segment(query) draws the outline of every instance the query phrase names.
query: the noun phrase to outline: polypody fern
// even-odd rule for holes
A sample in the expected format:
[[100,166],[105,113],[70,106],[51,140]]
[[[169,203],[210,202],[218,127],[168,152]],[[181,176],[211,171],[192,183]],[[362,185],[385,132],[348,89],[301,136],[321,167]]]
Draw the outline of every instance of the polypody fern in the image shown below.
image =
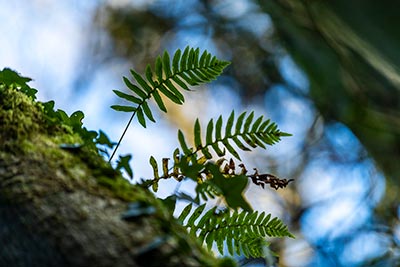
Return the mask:
[[[215,244],[221,254],[225,244],[230,255],[242,254],[248,257],[260,257],[266,244],[265,237],[294,237],[280,219],[252,210],[243,193],[249,182],[263,187],[267,184],[276,189],[286,187],[291,180],[282,179],[270,174],[259,174],[256,168],[254,174],[249,175],[243,163],[238,164],[239,170],[236,170],[236,165],[233,159],[227,161],[224,157],[228,152],[237,160],[241,160],[238,150],[247,151],[259,147],[265,149],[267,145],[272,145],[280,141],[282,137],[291,135],[279,130],[277,125],[262,116],[256,117],[254,112],[243,112],[236,118],[233,110],[224,125],[222,115],[216,121],[210,120],[207,125],[205,136],[201,135],[201,125],[199,120],[194,121],[193,140],[194,147],[189,146],[182,131],[178,130],[178,139],[180,146],[173,153],[172,160],[165,157],[160,165],[154,157],[150,157],[150,164],[153,169],[153,179],[142,182],[142,186],[151,187],[157,192],[160,179],[174,178],[179,181],[189,178],[197,182],[196,198],[185,197],[199,206],[191,213],[193,203],[189,204],[182,212],[178,219],[194,235],[210,249]],[[148,120],[154,122],[154,117],[148,101],[153,98],[160,111],[167,112],[161,93],[172,102],[181,105],[184,101],[184,97],[180,90],[190,91],[190,87],[211,81],[217,78],[230,63],[226,61],[219,60],[206,51],[202,53],[197,49],[186,47],[183,51],[179,50],[175,52],[171,61],[169,53],[165,51],[162,56],[157,57],[154,68],[147,64],[144,77],[132,69],[131,72],[134,83],[126,77],[122,77],[131,94],[116,90],[113,92],[119,97],[128,101],[130,105],[112,105],[113,110],[133,113],[121,137],[110,158],[110,162],[135,115],[139,123],[145,128]],[[217,197],[223,199],[227,207],[223,212],[217,212],[217,206],[203,213],[206,204],[200,204],[201,200],[206,200]]]

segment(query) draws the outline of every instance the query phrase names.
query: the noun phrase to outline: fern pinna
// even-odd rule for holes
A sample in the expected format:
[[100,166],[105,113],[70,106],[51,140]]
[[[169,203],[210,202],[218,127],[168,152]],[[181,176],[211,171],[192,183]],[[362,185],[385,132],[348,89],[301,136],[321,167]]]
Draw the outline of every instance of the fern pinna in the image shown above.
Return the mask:
[[[257,170],[249,175],[244,165],[240,163],[237,168],[234,159],[227,161],[224,157],[229,152],[237,161],[241,160],[238,150],[249,151],[253,148],[261,147],[265,149],[267,145],[273,145],[289,134],[279,130],[276,124],[262,116],[256,117],[254,112],[243,112],[236,118],[233,110],[225,123],[220,115],[216,121],[210,120],[206,127],[205,136],[202,136],[200,120],[195,120],[193,132],[193,140],[194,148],[189,146],[182,131],[178,130],[178,139],[180,146],[173,153],[172,160],[164,157],[161,166],[154,157],[150,157],[150,164],[153,169],[153,179],[142,182],[142,186],[151,187],[157,192],[160,179],[174,178],[180,181],[189,178],[197,182],[195,198],[185,197],[198,205],[186,222],[185,221],[192,209],[192,203],[183,210],[178,219],[188,228],[189,232],[195,235],[210,248],[215,243],[222,254],[225,243],[229,254],[242,254],[248,257],[257,257],[262,256],[263,247],[266,243],[264,237],[293,237],[284,224],[278,219],[262,213],[254,212],[244,196],[244,192],[250,180],[253,184],[263,187],[268,184],[275,189],[286,187],[291,180],[282,179],[270,174],[259,174]],[[121,137],[110,158],[110,162],[135,115],[139,123],[145,128],[148,120],[155,122],[153,113],[148,102],[152,97],[160,110],[167,112],[161,94],[176,104],[184,104],[184,97],[180,89],[190,91],[190,87],[211,81],[217,78],[230,63],[226,61],[219,60],[206,51],[202,53],[197,49],[187,47],[182,51],[177,49],[171,62],[169,52],[164,52],[162,56],[157,57],[154,68],[147,64],[144,77],[131,69],[131,73],[135,84],[127,78],[123,77],[124,82],[130,91],[130,94],[114,89],[114,93],[119,97],[128,101],[130,105],[112,105],[113,110],[133,113]],[[223,212],[217,212],[217,206],[204,213],[205,204],[200,205],[201,201],[216,197],[224,199],[227,209]],[[122,165],[127,165],[125,160]]]

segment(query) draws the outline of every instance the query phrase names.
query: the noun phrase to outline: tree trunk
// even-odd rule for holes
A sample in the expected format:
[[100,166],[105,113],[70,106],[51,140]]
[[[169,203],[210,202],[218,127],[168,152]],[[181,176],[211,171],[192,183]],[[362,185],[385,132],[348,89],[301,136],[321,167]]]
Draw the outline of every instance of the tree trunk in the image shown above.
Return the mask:
[[[76,149],[68,150],[60,148],[61,143],[79,143],[82,139],[69,128],[62,125],[49,123],[43,111],[43,105],[33,100],[19,91],[0,86],[0,245],[0,266],[157,266],[217,266],[224,263],[233,266],[230,260],[218,260],[204,250],[196,240],[187,234],[186,230],[175,221],[168,209],[147,190],[130,184],[92,149],[84,146]],[[133,208],[136,213],[127,220],[120,217],[128,208],[129,202],[137,205]]]

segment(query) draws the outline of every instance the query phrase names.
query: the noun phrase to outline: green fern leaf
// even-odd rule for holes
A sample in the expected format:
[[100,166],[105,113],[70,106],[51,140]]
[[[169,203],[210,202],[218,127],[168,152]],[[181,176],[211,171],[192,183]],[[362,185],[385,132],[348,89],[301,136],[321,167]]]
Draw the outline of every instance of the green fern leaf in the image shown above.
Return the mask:
[[163,58],[163,63],[164,71],[166,75],[166,77],[168,77],[172,76],[172,73],[170,63],[170,57],[167,51],[164,51]]
[[191,203],[185,207],[181,213],[178,218],[178,221],[182,223],[183,224],[186,218],[190,212],[192,208],[192,203]]
[[[216,207],[208,211],[201,217],[205,205],[203,204],[194,211],[187,223],[182,224],[190,229],[190,234],[196,234],[199,240],[205,244],[209,250],[215,243],[219,252],[223,254],[223,244],[226,243],[229,255],[241,254],[247,257],[259,257],[263,256],[263,247],[267,244],[264,239],[266,236],[275,237],[294,237],[288,230],[286,225],[277,218],[270,219],[271,215],[269,213],[265,218],[265,212],[259,213],[256,211],[235,211],[232,213],[225,211],[215,213]],[[182,212],[179,217],[181,222],[186,218],[193,206],[190,203]]]
[[121,98],[122,98],[129,101],[134,103],[136,104],[140,104],[141,102],[142,101],[138,98],[128,94],[122,92],[117,90],[113,90],[114,93]]
[[179,62],[181,58],[181,51],[179,48],[175,53],[173,57],[172,68],[173,66],[173,72],[175,73],[179,72]]
[[175,94],[170,91],[162,84],[160,84],[159,87],[160,92],[162,93],[168,98],[175,103],[179,105],[181,105],[183,103]]
[[[205,142],[204,144],[201,137],[200,124],[198,120],[196,120],[194,128],[194,141],[195,147],[191,149],[187,148],[184,149],[185,156],[190,156],[201,152],[206,159],[211,159],[211,154],[208,148],[212,148],[217,155],[221,157],[225,155],[225,149],[236,158],[240,160],[240,156],[233,144],[238,148],[244,151],[250,151],[250,148],[245,145],[245,143],[253,148],[261,147],[261,148],[265,149],[267,145],[272,145],[280,141],[281,136],[287,136],[278,129],[275,123],[271,123],[270,120],[264,120],[263,115],[254,120],[254,112],[251,112],[246,118],[246,112],[241,113],[235,122],[235,113],[232,111],[226,123],[224,134],[223,133],[223,121],[222,116],[219,116],[215,124],[212,119],[208,122],[206,131]],[[179,141],[183,138],[182,132],[180,132]],[[233,127],[235,129],[233,134],[232,131]],[[219,148],[222,144],[223,149]]]
[[[220,61],[214,57],[208,63],[205,59],[212,56],[205,50],[200,56],[200,50],[186,47],[183,53],[179,50],[176,51],[171,62],[169,53],[166,50],[162,55],[157,57],[155,63],[155,76],[150,65],[146,66],[144,78],[134,70],[130,70],[131,74],[137,85],[133,84],[127,77],[123,77],[124,84],[132,91],[133,95],[129,95],[125,93],[115,90],[115,94],[120,97],[133,103],[133,107],[129,109],[124,107],[115,105],[114,109],[118,111],[133,111],[138,110],[132,116],[137,116],[139,122],[142,126],[146,126],[146,118],[154,122],[154,118],[147,102],[153,97],[159,109],[165,112],[167,111],[164,102],[160,96],[160,92],[167,98],[173,102],[180,105],[184,102],[184,97],[177,87],[178,86],[185,90],[190,90],[189,86],[197,85],[211,81],[221,74],[223,70],[230,63],[225,61]],[[200,57],[204,57],[201,65],[200,63]],[[154,75],[157,81],[153,80]]]
[[148,118],[153,122],[155,122],[155,120],[149,107],[147,103],[148,102],[144,102],[143,101],[142,106],[143,111],[147,117]]
[[194,130],[194,143],[196,148],[201,148],[202,146],[201,135],[201,131],[200,124],[198,119],[197,118],[195,123]]
[[234,111],[232,111],[227,121],[227,123],[225,129],[225,136],[231,136],[231,130],[233,126],[234,122]]
[[144,116],[143,110],[139,108],[139,109],[136,110],[137,118],[139,123],[145,128],[146,128],[146,122]]
[[137,86],[132,83],[131,83],[129,79],[125,77],[123,77],[124,82],[130,90],[141,98],[147,98],[147,96],[146,92],[145,92]]
[[237,120],[235,130],[235,134],[237,135],[241,132],[241,128],[243,123],[244,117],[245,119],[246,112],[244,112],[240,115],[239,116]]
[[153,79],[153,72],[151,66],[148,64],[146,67],[145,72],[146,78],[149,83],[153,86],[156,86],[156,84]]
[[189,46],[187,46],[184,51],[182,55],[182,57],[180,63],[180,67],[179,71],[182,72],[182,71],[187,69],[187,65],[189,50],[190,49]]
[[218,118],[215,126],[215,140],[220,141],[222,138],[222,122],[223,124],[222,116],[218,116],[220,117]]
[[160,110],[164,111],[162,112],[167,112],[167,110],[161,98],[161,97],[157,91],[154,91],[153,94],[154,99]]
[[183,151],[186,155],[187,155],[191,154],[191,150],[188,147],[186,143],[184,135],[182,131],[180,129],[178,132],[178,140]]
[[131,106],[114,105],[113,105],[112,104],[111,108],[117,111],[128,112],[132,112],[136,111],[136,108]]
[[162,62],[160,57],[157,57],[156,59],[155,68],[155,72],[158,79],[158,81],[160,84],[163,80],[163,67]]
[[189,219],[188,218],[187,226],[195,228],[194,227],[194,225],[196,218],[197,220],[203,211],[206,205],[207,204],[203,204],[199,206],[193,211],[193,212]]

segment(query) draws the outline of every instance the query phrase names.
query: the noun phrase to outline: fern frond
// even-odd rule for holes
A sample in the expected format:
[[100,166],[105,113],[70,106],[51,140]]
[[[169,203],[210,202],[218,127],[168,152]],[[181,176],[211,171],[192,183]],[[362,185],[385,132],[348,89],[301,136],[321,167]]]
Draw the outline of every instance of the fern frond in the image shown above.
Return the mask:
[[205,204],[201,205],[194,209],[192,204],[188,204],[183,210],[178,219],[184,226],[188,228],[189,232],[195,236],[210,249],[215,243],[219,252],[223,255],[224,243],[230,255],[238,254],[242,254],[248,257],[259,257],[263,256],[263,248],[266,244],[265,237],[294,237],[288,230],[287,226],[280,220],[276,217],[271,219],[271,214],[266,215],[265,211],[259,214],[258,211],[235,211],[232,213],[226,210],[217,213],[215,207],[202,214],[205,208]]
[[210,152],[210,147],[220,157],[224,156],[227,150],[236,158],[240,160],[240,157],[237,151],[232,145],[233,143],[240,149],[244,151],[249,151],[253,148],[260,147],[265,149],[267,145],[272,145],[280,141],[282,136],[289,136],[290,134],[280,131],[277,127],[276,123],[272,122],[268,119],[264,120],[263,115],[254,120],[254,112],[252,112],[247,116],[246,111],[239,115],[235,124],[235,116],[234,111],[232,111],[224,128],[222,116],[219,116],[215,124],[212,118],[207,124],[205,140],[201,135],[201,128],[198,118],[196,121],[194,127],[194,148],[190,148],[187,144],[183,133],[179,129],[178,134],[178,139],[183,152],[187,156],[189,156],[201,152],[204,157],[208,159],[212,159],[212,155]]
[[127,77],[123,77],[124,83],[131,92],[131,95],[117,90],[113,90],[116,95],[121,98],[130,102],[130,105],[125,106],[119,105],[115,105],[111,106],[114,110],[128,112],[132,112],[136,115],[139,122],[143,127],[146,127],[146,120],[155,121],[151,110],[147,102],[152,96],[161,111],[167,111],[164,103],[160,95],[160,93],[173,102],[180,105],[184,102],[184,97],[178,88],[189,90],[189,86],[193,86],[209,82],[217,78],[230,63],[226,61],[222,61],[211,55],[208,51],[204,51],[201,55],[199,49],[186,47],[184,51],[178,50],[175,53],[171,62],[169,53],[165,51],[162,56],[157,56],[153,72],[151,65],[147,65],[144,77],[132,69],[130,72],[135,82],[135,85]]

